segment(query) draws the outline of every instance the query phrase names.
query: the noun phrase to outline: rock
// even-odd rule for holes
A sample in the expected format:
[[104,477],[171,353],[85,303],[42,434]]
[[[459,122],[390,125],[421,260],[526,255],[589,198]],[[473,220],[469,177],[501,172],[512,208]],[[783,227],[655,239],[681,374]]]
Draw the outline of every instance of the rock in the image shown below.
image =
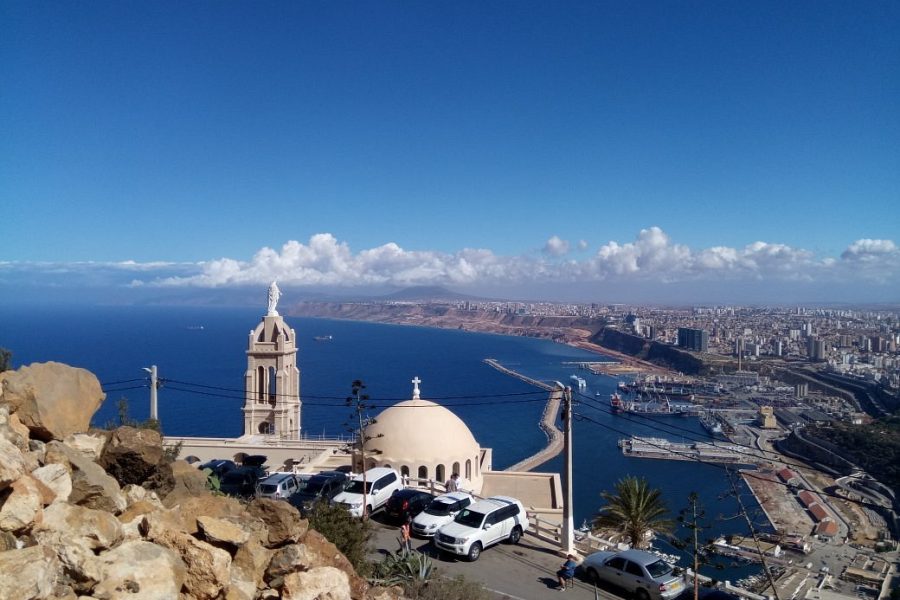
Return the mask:
[[133,504],[125,511],[116,516],[122,525],[123,535],[125,539],[139,539],[143,537],[142,531],[145,529],[145,516],[149,514],[160,512],[162,510],[159,506],[147,501],[138,501]]
[[27,600],[50,597],[53,592],[60,569],[60,564],[56,555],[51,549],[39,546],[0,552],[0,598],[22,600]]
[[256,535],[238,548],[232,561],[230,594],[234,591],[233,595],[226,596],[231,600],[237,600],[248,596],[252,598],[256,591],[264,587],[263,575],[270,560],[273,552],[262,545]]
[[403,590],[398,586],[393,586],[391,587],[378,587],[370,589],[366,596],[366,600],[403,600],[404,598]]
[[250,517],[238,500],[225,496],[214,496],[206,492],[203,496],[188,497],[171,510],[161,513],[160,517],[167,522],[166,526],[191,534],[198,534],[198,517],[205,516],[220,518],[233,517],[240,518],[251,531],[263,531],[264,527],[263,523],[258,519]]
[[273,556],[265,572],[264,579],[267,583],[271,583],[288,574],[297,571],[304,571],[314,567],[325,566],[324,562],[320,561],[318,557],[311,554],[309,550],[305,544],[290,544],[279,549]]
[[41,518],[43,502],[43,496],[40,488],[41,484],[30,476],[25,475],[13,483],[10,491],[0,507],[0,530],[11,532],[20,532],[31,528],[36,522],[40,522]]
[[102,454],[108,438],[108,432],[94,432],[92,433],[77,433],[67,436],[63,441],[67,446],[80,452],[95,462],[99,460]]
[[184,564],[175,552],[152,543],[143,541],[130,541],[102,554],[98,558],[100,581],[91,592],[92,596],[99,600],[118,600],[124,598],[131,598],[145,600],[169,600],[178,598],[186,576],[186,569]]
[[72,476],[72,491],[69,499],[71,503],[114,513],[120,512],[126,508],[127,504],[115,479],[110,476],[98,465],[80,453],[59,442],[54,441],[48,444],[46,460],[50,463],[57,463],[67,465],[71,468]]
[[158,527],[151,530],[148,537],[156,543],[176,551],[180,556],[187,568],[184,586],[186,592],[199,600],[215,599],[231,581],[231,557],[229,553],[208,543],[199,540],[185,533],[169,529],[162,529]]
[[207,485],[207,476],[195,467],[184,461],[179,460],[167,465],[160,469],[160,479],[165,479],[161,492],[165,491],[163,502],[165,506],[170,507],[174,506],[186,498],[208,494],[210,491]]
[[154,474],[163,457],[162,440],[159,432],[151,429],[140,429],[123,425],[112,432],[98,463],[122,485],[133,484],[141,484]]
[[283,600],[351,600],[350,587],[346,573],[332,567],[319,567],[306,572],[291,573],[285,577],[281,592]]
[[34,535],[39,541],[62,535],[77,540],[91,550],[104,550],[112,547],[123,538],[122,525],[116,517],[105,511],[86,508],[65,503],[55,503],[44,510],[42,522],[34,530]]
[[54,362],[35,363],[13,371],[0,372],[0,385],[2,389],[2,402],[8,405],[30,431],[31,437],[46,441],[53,439],[60,440],[73,433],[87,431],[91,419],[105,397],[97,378],[89,371]]
[[239,519],[235,518],[229,519],[224,519],[207,516],[201,516],[197,519],[199,528],[205,536],[207,540],[237,546],[245,543],[250,539],[251,532],[243,528]]
[[0,492],[9,486],[18,479],[25,473],[25,460],[21,451],[13,444],[4,438],[0,437]]
[[146,489],[138,485],[130,484],[125,486],[122,490],[124,497],[129,508],[137,502],[147,502],[162,508],[163,506],[158,496],[155,492]]
[[262,520],[268,528],[268,539],[262,542],[269,548],[275,548],[288,543],[296,542],[306,534],[309,526],[307,521],[301,518],[299,512],[287,502],[262,498],[253,500],[248,506],[248,513]]
[[40,481],[51,490],[55,495],[55,501],[67,502],[72,490],[72,483],[71,476],[68,469],[63,465],[57,463],[43,466],[36,469],[31,473],[32,477]]
[[29,429],[22,424],[17,415],[10,414],[9,405],[0,404],[0,437],[2,437],[24,452],[28,452],[29,434]]
[[365,597],[369,586],[365,579],[359,576],[350,562],[337,548],[334,544],[317,531],[310,529],[303,539],[303,542],[311,556],[315,556],[318,562],[312,563],[316,566],[329,566],[337,568],[347,574],[350,583],[352,598],[361,599]]
[[17,541],[15,536],[8,532],[0,531],[0,552],[4,552],[8,550],[12,550],[17,548]]

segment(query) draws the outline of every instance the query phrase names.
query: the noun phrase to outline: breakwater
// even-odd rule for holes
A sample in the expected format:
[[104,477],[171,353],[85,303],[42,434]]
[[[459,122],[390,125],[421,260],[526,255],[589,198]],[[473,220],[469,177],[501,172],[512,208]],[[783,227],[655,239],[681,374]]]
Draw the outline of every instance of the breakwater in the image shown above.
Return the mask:
[[564,441],[563,432],[556,427],[556,421],[563,395],[562,389],[528,377],[503,366],[497,360],[488,358],[483,361],[493,368],[503,373],[545,390],[549,392],[549,396],[538,425],[547,437],[548,444],[540,451],[505,469],[509,471],[528,471],[560,454],[564,447]]

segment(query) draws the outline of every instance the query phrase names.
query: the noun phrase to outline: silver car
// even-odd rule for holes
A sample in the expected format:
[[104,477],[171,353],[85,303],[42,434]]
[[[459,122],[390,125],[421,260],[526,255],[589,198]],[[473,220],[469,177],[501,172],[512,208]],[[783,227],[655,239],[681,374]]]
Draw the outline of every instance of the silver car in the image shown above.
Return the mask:
[[593,582],[607,582],[631,594],[638,600],[668,600],[681,594],[684,589],[684,579],[674,575],[674,567],[655,554],[639,550],[627,550],[620,552],[597,552],[586,557],[581,566],[588,579]]

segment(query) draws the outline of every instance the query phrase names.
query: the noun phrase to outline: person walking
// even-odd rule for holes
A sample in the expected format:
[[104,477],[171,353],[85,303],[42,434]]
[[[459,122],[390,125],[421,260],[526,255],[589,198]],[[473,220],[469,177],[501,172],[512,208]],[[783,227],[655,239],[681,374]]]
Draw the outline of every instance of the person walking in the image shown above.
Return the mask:
[[400,532],[401,536],[400,540],[401,544],[401,550],[408,552],[412,551],[411,544],[411,517],[407,516],[405,520],[400,527]]
[[449,479],[445,484],[447,492],[455,492],[460,491],[459,474],[454,472]]

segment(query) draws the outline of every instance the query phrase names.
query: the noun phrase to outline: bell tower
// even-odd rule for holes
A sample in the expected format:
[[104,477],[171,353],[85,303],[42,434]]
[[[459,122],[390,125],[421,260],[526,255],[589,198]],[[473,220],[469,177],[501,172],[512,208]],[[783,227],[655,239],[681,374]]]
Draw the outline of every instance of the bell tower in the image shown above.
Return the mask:
[[256,328],[250,332],[247,354],[248,363],[245,375],[244,435],[264,435],[279,439],[299,439],[301,430],[300,372],[296,363],[297,352],[295,331],[286,324],[276,309],[281,293],[274,281],[268,289],[268,311]]

